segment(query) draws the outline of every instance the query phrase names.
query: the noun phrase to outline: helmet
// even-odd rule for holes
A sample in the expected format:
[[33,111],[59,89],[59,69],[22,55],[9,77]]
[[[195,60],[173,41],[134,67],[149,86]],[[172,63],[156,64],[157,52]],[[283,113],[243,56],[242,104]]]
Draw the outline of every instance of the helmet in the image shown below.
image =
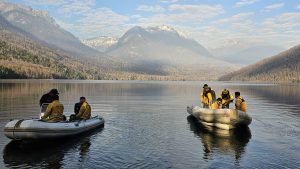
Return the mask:
[[225,89],[222,91],[222,94],[226,95],[229,94],[229,90]]

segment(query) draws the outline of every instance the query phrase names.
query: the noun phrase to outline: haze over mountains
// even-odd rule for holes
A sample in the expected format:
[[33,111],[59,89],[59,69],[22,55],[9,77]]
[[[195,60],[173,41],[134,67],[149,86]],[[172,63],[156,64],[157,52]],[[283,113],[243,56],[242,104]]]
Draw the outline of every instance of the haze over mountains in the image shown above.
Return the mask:
[[[178,74],[192,74],[198,72],[198,73],[202,72],[208,76],[217,77],[219,72],[220,73],[228,72],[234,69],[234,65],[226,62],[215,59],[207,50],[207,49],[194,40],[188,38],[174,29],[174,28],[163,25],[164,26],[142,28],[138,26],[134,27],[126,32],[115,45],[112,46],[105,52],[113,58],[118,58],[131,65],[129,70],[139,70],[145,72],[150,72],[156,74],[162,73],[167,74],[171,73]],[[226,70],[217,70],[222,65]],[[213,73],[206,70],[214,70]]]
[[[28,64],[45,67],[48,63],[40,62],[36,63],[33,58],[39,57],[45,59],[56,59],[46,54],[42,54],[44,49],[59,56],[69,58],[64,62],[70,62],[69,64],[63,64],[67,69],[71,64],[73,59],[84,66],[84,74],[80,78],[92,77],[103,78],[105,73],[114,74],[111,78],[126,79],[134,77],[147,76],[164,76],[170,79],[215,79],[220,75],[235,69],[232,64],[216,60],[212,56],[203,46],[192,40],[185,37],[174,29],[166,26],[146,28],[136,27],[132,28],[121,37],[116,44],[110,47],[105,54],[84,45],[74,36],[57,25],[55,21],[46,12],[34,10],[29,7],[1,2],[0,5],[1,12],[0,14],[5,22],[9,23],[10,27],[6,27],[3,32],[10,31],[10,35],[14,35],[21,34],[21,37],[17,37],[13,43],[4,45],[3,50],[7,47],[13,46],[18,43],[20,44],[17,49],[10,51],[6,54],[17,60],[27,61]],[[78,75],[70,76],[65,76],[61,69],[53,74],[60,74],[61,76],[48,75],[47,78],[56,77],[76,78]],[[22,53],[23,48],[30,59],[24,60],[23,56],[14,57],[13,53]],[[23,37],[34,47],[30,48],[20,41]],[[3,37],[4,43],[12,38],[3,33]],[[223,64],[226,65],[226,71],[222,70],[218,71],[218,67]],[[10,67],[9,70],[18,73],[17,67]],[[46,67],[43,72],[49,69],[51,70],[51,66]],[[33,52],[35,48],[39,48],[38,52]],[[27,75],[22,78],[31,78]],[[109,41],[113,44],[113,38]],[[4,55],[2,59],[8,58]],[[37,77],[45,78],[42,75]],[[96,73],[96,75],[92,74],[88,75],[90,73]],[[91,64],[93,65],[85,66]]]
[[[41,41],[37,38],[30,34],[13,25],[0,15],[0,78],[45,78],[50,79],[54,78],[81,79],[88,79],[92,78],[99,79],[107,78],[106,74],[103,72],[103,68],[91,63],[86,62],[82,62],[79,60],[69,56],[67,53],[60,51],[55,50],[47,46],[45,42]],[[89,66],[89,69],[84,69]]]
[[[143,28],[139,26],[136,26],[128,30],[122,37],[118,39],[106,37],[100,37],[81,41],[84,43],[96,49],[103,51],[112,58],[120,60],[125,66],[121,69],[128,71],[147,73],[158,75],[184,75],[184,76],[197,74],[203,71],[205,78],[214,78],[221,74],[234,70],[236,66],[233,65],[224,61],[220,61],[212,56],[207,49],[194,40],[187,37],[187,36],[171,27],[164,25],[161,26]],[[222,65],[226,70],[217,69]],[[211,70],[210,72],[206,70]]]
[[166,25],[150,27],[144,27],[136,26],[130,29],[119,38],[113,38],[105,36],[89,39],[81,41],[69,32],[61,28],[49,14],[44,11],[34,10],[30,7],[3,2],[0,2],[0,34],[1,32],[0,60],[2,64],[0,72],[1,78],[13,78],[8,76],[12,74],[14,78],[55,78],[88,79],[123,79],[166,80],[214,80],[224,75],[240,68],[240,64],[248,64],[277,53],[283,49],[277,46],[265,44],[249,45],[242,45],[231,43],[227,43],[220,47],[211,48],[208,50],[202,45],[171,27]]
[[281,53],[253,64],[254,65],[247,66],[239,70],[224,76],[219,79],[224,80],[247,81],[251,81],[272,82],[300,82],[300,44],[294,47]]
[[231,63],[246,65],[252,64],[259,61],[263,59],[277,54],[287,49],[277,45],[268,44],[264,42],[248,42],[243,40],[237,39],[235,40],[229,40],[222,42],[222,45],[214,48],[209,49],[214,56],[219,59],[227,61]]

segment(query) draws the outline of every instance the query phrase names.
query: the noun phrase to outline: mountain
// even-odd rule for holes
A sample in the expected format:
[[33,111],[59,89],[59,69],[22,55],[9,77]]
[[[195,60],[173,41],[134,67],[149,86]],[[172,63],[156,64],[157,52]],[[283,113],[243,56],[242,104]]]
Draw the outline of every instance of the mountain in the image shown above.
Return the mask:
[[294,47],[269,58],[263,60],[252,65],[250,65],[239,70],[224,76],[218,80],[224,80],[247,81],[260,81],[267,82],[265,81],[276,82],[300,82],[300,44]]
[[93,63],[93,59],[83,60],[74,58],[73,56],[70,56],[68,52],[65,52],[51,48],[48,44],[42,41],[30,34],[13,25],[0,15],[0,79],[54,79],[86,79],[125,80],[185,80],[185,77],[173,75],[167,76],[163,76],[147,74],[143,74],[136,72],[119,71],[118,68],[121,68],[127,64],[123,64],[111,65],[108,63],[107,67],[104,66],[97,61]]
[[119,39],[117,44],[115,39],[104,38],[92,39],[96,42],[100,42],[110,47],[104,53],[91,48],[83,44],[80,40],[70,33],[60,27],[50,15],[45,11],[35,10],[29,7],[22,5],[14,4],[0,1],[1,31],[1,46],[0,55],[2,78],[18,77],[19,78],[52,78],[107,79],[116,79],[173,80],[213,80],[222,75],[237,69],[237,66],[217,59],[212,56],[207,49],[194,40],[187,37],[182,33],[177,31],[173,28],[165,26],[143,28],[138,26],[129,30]]
[[164,26],[143,28],[139,26],[136,26],[127,31],[118,41],[115,45],[111,46],[106,52],[112,58],[116,58],[121,60],[128,65],[123,68],[129,71],[161,75],[174,75],[193,76],[199,79],[214,79],[218,76],[231,71],[237,67],[227,62],[216,59],[209,53],[207,49],[194,40],[187,37],[173,28],[168,26],[162,25]]
[[13,78],[28,78],[51,79],[55,78],[72,79],[105,79],[109,76],[105,73],[103,68],[98,66],[97,64],[93,64],[88,62],[82,62],[82,61],[69,56],[67,53],[50,48],[43,42],[36,38],[32,35],[11,24],[5,18],[0,15],[0,79]]
[[118,42],[118,39],[113,37],[101,36],[99,37],[98,37],[82,40],[82,43],[97,50],[101,52],[104,52],[110,47]]
[[270,56],[272,56],[281,52],[285,50],[283,47],[275,45],[263,43],[264,42],[248,42],[241,40],[228,40],[222,43],[224,45],[211,49],[210,50],[210,51],[216,58],[236,64],[247,65],[255,63],[261,60]]
[[10,23],[17,28],[18,28],[29,34],[34,36],[40,40],[46,43],[53,48],[57,48],[55,49],[70,53],[72,55],[79,57],[96,57],[102,55],[101,53],[81,43],[81,41],[73,35],[59,26],[52,17],[49,16],[47,11],[35,10],[29,7],[23,5],[15,4],[4,2],[0,2],[0,14]]

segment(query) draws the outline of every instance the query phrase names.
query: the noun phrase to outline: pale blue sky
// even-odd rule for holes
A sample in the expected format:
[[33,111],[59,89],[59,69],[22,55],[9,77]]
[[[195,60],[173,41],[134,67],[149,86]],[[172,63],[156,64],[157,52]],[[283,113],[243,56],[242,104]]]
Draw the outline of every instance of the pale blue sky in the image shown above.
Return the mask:
[[299,44],[300,38],[300,1],[292,0],[207,0],[116,0],[17,0],[9,0],[9,2],[28,5],[35,9],[48,11],[50,16],[54,17],[57,23],[81,39],[84,39],[99,36],[110,36],[119,37],[129,29],[135,25],[144,26],[155,26],[164,24],[173,27],[178,30],[195,39],[208,48],[213,48],[222,45],[224,42],[232,40],[244,41],[256,43],[269,43],[283,46],[287,48]]

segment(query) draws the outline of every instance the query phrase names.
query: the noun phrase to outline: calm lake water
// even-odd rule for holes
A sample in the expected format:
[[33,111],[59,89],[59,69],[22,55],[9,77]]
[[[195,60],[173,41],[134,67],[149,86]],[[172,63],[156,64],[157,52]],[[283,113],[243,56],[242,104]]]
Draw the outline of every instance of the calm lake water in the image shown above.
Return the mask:
[[[114,168],[177,168],[182,169],[193,168],[300,168],[300,85],[292,85],[243,84],[214,82],[148,82],[104,81],[30,80],[7,80],[0,82],[0,125],[1,129],[0,138],[0,168]],[[39,112],[38,101],[42,94],[47,92],[52,88],[57,88],[60,92],[60,100],[65,106],[65,111],[72,112],[74,103],[78,101],[80,96],[86,96],[94,115],[98,114],[104,117],[106,121],[104,128],[73,138],[46,143],[22,144],[16,144],[5,137],[3,133],[3,127],[11,119],[37,117]],[[209,83],[219,94],[224,87],[236,92],[238,89],[247,101],[249,114],[254,118],[248,129],[230,132],[203,127],[193,118],[186,113],[186,105],[199,105],[199,92],[204,83]]]

